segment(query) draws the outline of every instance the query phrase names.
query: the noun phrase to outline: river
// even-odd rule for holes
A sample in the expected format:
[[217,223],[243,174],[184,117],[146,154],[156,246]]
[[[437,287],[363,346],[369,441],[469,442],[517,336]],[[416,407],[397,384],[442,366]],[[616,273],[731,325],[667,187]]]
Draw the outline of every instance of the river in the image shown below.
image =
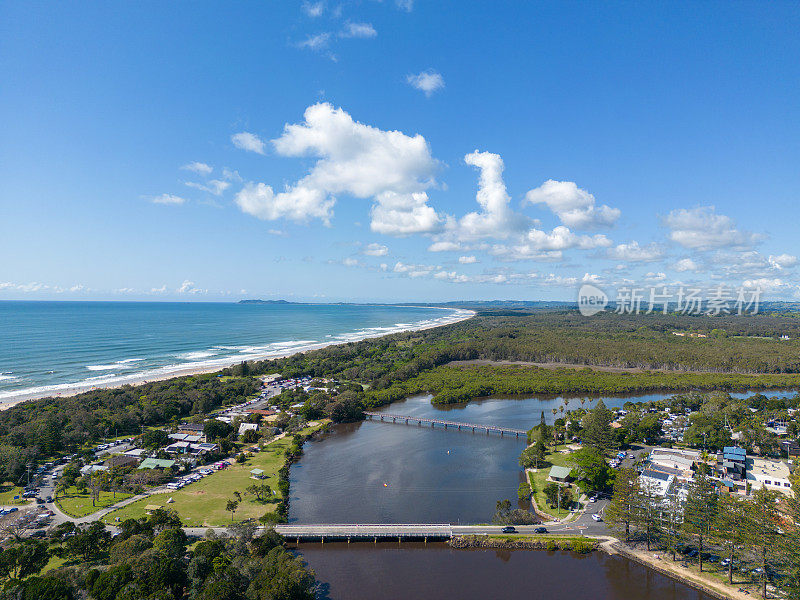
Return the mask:
[[568,552],[472,550],[453,550],[443,544],[367,544],[326,543],[321,544],[302,544],[299,549],[321,583],[321,597],[333,600],[367,599],[484,600],[501,597],[534,598],[552,600],[582,599],[599,600],[710,600],[710,596],[619,556],[610,556],[602,552],[580,555]]
[[[377,421],[336,425],[328,432],[306,443],[303,456],[291,469],[290,522],[320,523],[486,523],[491,520],[497,499],[514,499],[523,476],[517,461],[526,441],[521,439],[424,426],[410,426]],[[563,405],[560,398],[489,399],[442,407],[431,405],[429,395],[410,398],[379,409],[385,412],[481,424],[502,425],[526,430],[539,422],[543,411],[549,424],[554,418],[551,409]],[[621,407],[625,402],[658,400],[666,394],[636,396],[603,398],[608,407]],[[590,400],[583,406],[578,398],[568,399],[567,409],[595,406],[597,399]]]
[[[290,523],[489,523],[498,499],[515,499],[518,485],[523,479],[517,459],[526,442],[515,437],[376,421],[337,425],[305,444],[303,457],[291,467]],[[487,599],[513,593],[551,600],[578,598],[625,600],[676,600],[709,598],[693,589],[621,557],[611,557],[599,551],[586,556],[565,552],[524,551],[452,550],[442,544],[376,544],[328,544],[302,544],[299,549],[325,587],[326,597],[338,599],[365,598]],[[562,398],[489,399],[458,405],[441,407],[430,405],[430,396],[416,396],[383,408],[383,412],[527,429],[539,422],[543,411],[549,424],[555,419],[551,409],[562,405]],[[658,400],[666,394],[651,394],[634,397],[605,397],[604,401],[608,407],[621,407],[625,402]],[[595,406],[596,398],[582,405],[578,398],[568,399],[567,409]],[[769,396],[795,393],[769,392]]]

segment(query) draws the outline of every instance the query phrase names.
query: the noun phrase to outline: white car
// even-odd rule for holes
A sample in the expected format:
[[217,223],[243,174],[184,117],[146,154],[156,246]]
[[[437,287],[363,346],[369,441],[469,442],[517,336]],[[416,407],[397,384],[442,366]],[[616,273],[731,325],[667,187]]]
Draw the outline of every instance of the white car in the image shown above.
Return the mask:
[[602,517],[598,514],[592,514],[592,519],[596,521],[596,522],[600,522],[603,521]]

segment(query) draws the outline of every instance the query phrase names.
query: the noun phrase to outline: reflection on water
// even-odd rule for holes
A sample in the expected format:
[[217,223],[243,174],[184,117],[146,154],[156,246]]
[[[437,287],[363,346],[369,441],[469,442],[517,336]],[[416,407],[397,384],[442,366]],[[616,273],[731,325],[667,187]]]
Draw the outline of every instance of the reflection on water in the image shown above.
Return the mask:
[[596,600],[709,600],[709,596],[621,557],[612,557],[600,552],[582,555],[564,552],[472,550],[453,550],[442,544],[356,544],[326,543],[322,544],[303,544],[298,548],[322,584],[322,597],[337,600],[372,598],[394,599],[421,598],[431,600],[459,598],[463,600],[511,597],[557,600],[578,598]]
[[[331,431],[307,443],[302,458],[291,467],[290,521],[310,523],[484,523],[490,521],[497,499],[514,499],[523,476],[517,461],[526,441],[521,439],[431,427],[368,421],[332,427]],[[502,425],[527,430],[540,421],[542,412],[549,423],[561,414],[562,398],[491,399],[443,407],[431,406],[429,396],[419,396],[395,403],[380,410],[394,414],[442,418],[469,423]],[[650,394],[641,396],[603,398],[608,407],[620,407],[629,401],[645,401],[663,399],[666,394]],[[589,408],[596,404],[596,398],[581,403],[579,398],[568,399],[566,409]]]

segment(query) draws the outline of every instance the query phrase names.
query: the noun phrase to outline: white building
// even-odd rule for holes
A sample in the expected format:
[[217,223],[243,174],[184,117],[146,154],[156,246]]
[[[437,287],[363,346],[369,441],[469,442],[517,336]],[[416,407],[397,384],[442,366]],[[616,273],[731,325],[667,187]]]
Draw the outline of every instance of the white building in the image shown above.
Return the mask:
[[241,435],[250,430],[257,431],[259,425],[255,423],[240,423],[238,431],[238,435]]
[[790,476],[790,470],[788,464],[782,461],[762,458],[748,455],[746,477],[753,491],[763,487],[772,491],[778,491],[786,495],[792,495]]

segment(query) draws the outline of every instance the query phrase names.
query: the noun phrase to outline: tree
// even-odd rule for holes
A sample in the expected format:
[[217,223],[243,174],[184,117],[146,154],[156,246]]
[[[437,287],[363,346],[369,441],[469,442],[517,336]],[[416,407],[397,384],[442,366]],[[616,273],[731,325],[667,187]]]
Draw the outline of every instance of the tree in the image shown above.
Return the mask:
[[45,542],[30,540],[15,543],[4,549],[0,549],[0,575],[9,576],[15,579],[19,579],[39,573],[46,565],[49,559],[48,546]]
[[647,479],[640,484],[637,506],[635,513],[635,523],[645,534],[647,551],[650,550],[651,543],[661,530],[661,497],[658,493],[652,480]]
[[678,494],[674,493],[666,496],[663,513],[665,527],[663,531],[662,541],[667,550],[671,553],[673,562],[676,560],[676,552],[682,537],[680,529],[683,521],[683,506]]
[[166,431],[159,429],[148,429],[142,436],[142,444],[145,448],[154,449],[163,447],[169,444],[169,435]]
[[257,565],[257,574],[249,586],[247,596],[253,600],[313,600],[315,596],[315,581],[314,572],[307,568],[301,559],[293,556],[282,548],[273,548]]
[[556,483],[551,482],[546,484],[543,491],[549,505],[560,510],[562,507],[567,508],[572,504],[573,500],[572,494],[570,490]]
[[539,468],[539,464],[544,461],[546,453],[546,449],[543,442],[540,440],[524,449],[519,458],[519,464],[524,468]]
[[171,557],[180,558],[185,554],[188,541],[188,539],[182,528],[173,528],[171,529],[166,529],[156,536],[153,540],[153,547]]
[[625,541],[628,542],[630,537],[630,526],[635,520],[639,494],[638,474],[634,469],[624,468],[617,473],[614,485],[612,498],[604,512],[606,520],[611,526],[620,529],[624,527],[625,535]]
[[583,440],[585,445],[596,449],[602,453],[606,452],[613,447],[614,441],[614,435],[613,430],[610,425],[613,419],[613,414],[605,405],[601,399],[595,407],[584,416],[583,423]]
[[782,552],[782,541],[778,531],[780,520],[776,504],[777,494],[762,487],[753,496],[752,501],[747,504],[747,513],[745,530],[748,538],[748,545],[752,548],[759,566],[757,573],[762,583],[762,597],[767,598],[767,583],[772,580],[773,576],[781,562]]
[[203,431],[209,441],[214,442],[223,438],[227,438],[233,431],[233,427],[229,424],[217,419],[210,419],[205,422]]
[[587,447],[572,453],[572,459],[578,468],[578,477],[587,491],[601,491],[606,489],[613,483],[615,476],[615,472],[607,463],[604,456],[597,448],[591,447]]
[[254,496],[257,501],[262,502],[268,498],[272,498],[272,492],[271,488],[269,484],[264,483],[262,484],[253,484],[249,486],[246,490],[246,492]]
[[75,596],[75,591],[69,584],[62,580],[54,577],[47,577],[31,576],[24,580],[15,583],[9,588],[2,590],[5,594],[1,596],[3,598],[27,600],[74,600]]
[[364,416],[363,411],[363,406],[356,393],[348,391],[340,394],[330,408],[330,417],[332,421],[336,423],[343,422],[353,422],[363,420]]
[[792,480],[793,497],[788,499],[788,517],[793,524],[787,533],[785,544],[788,569],[786,581],[782,584],[790,600],[800,600],[800,475],[795,471]]
[[716,540],[725,550],[729,563],[727,568],[729,585],[733,583],[733,564],[737,549],[750,541],[746,531],[748,520],[748,507],[746,501],[730,494],[724,494],[719,497],[714,536]]
[[105,551],[108,547],[111,537],[108,531],[106,531],[104,524],[100,522],[94,522],[89,527],[78,533],[70,537],[65,541],[64,546],[68,554],[82,557],[86,562]]
[[226,504],[226,511],[231,513],[231,520],[233,521],[235,511],[236,511],[239,505],[239,502],[235,500],[228,500]]
[[715,487],[712,480],[704,474],[696,476],[687,496],[684,513],[684,527],[687,533],[695,539],[698,546],[699,565],[701,573],[703,569],[703,552],[710,537],[712,536],[717,519],[717,496]]

